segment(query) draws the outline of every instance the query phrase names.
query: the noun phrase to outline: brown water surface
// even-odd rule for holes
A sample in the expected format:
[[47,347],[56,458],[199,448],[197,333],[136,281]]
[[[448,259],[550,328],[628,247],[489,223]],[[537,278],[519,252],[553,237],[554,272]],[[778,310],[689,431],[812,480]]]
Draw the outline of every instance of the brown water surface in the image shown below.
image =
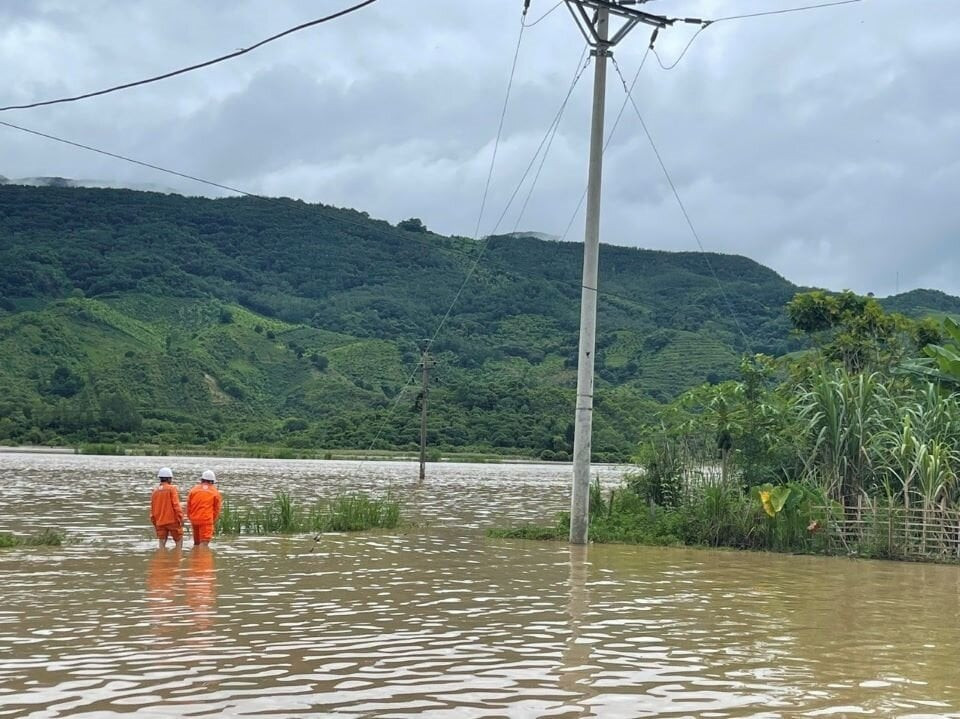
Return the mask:
[[[264,498],[280,487],[305,497],[356,489],[399,496],[417,528],[396,533],[284,538],[214,539],[213,549],[155,550],[146,522],[146,505],[158,459],[0,454],[0,530],[27,531],[48,525],[67,529],[76,540],[62,547],[0,550],[0,717],[559,717],[960,717],[960,568],[712,551],[487,540],[481,529],[504,522],[547,519],[568,503],[569,467],[526,465],[432,465],[428,482],[418,489],[415,464],[162,459],[175,468],[182,490],[208,464],[218,471],[222,492],[235,499]],[[603,479],[615,481],[616,469],[604,468]]]

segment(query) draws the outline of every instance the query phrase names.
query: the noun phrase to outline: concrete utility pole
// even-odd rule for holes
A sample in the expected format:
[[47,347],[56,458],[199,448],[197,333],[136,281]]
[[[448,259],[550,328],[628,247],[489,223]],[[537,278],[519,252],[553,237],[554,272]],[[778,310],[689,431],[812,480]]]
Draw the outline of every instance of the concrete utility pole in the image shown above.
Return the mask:
[[422,372],[421,407],[420,450],[419,481],[423,481],[425,478],[427,423],[427,404],[430,361],[430,357],[425,345],[422,354],[421,362]]
[[[564,0],[590,47],[595,60],[594,86],[582,283],[581,316],[579,341],[570,530],[569,541],[573,544],[586,544],[589,524],[589,492],[592,438],[592,423],[598,278],[599,232],[607,57],[612,54],[611,49],[639,23],[661,28],[672,23],[668,18],[639,11],[631,7],[647,0]],[[611,33],[611,16],[623,22]]]

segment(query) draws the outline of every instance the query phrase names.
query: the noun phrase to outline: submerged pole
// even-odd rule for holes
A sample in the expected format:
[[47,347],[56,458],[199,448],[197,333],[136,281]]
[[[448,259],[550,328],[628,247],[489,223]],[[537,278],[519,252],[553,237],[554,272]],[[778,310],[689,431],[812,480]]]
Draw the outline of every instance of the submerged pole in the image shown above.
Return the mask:
[[607,58],[609,53],[608,36],[609,14],[607,8],[601,7],[597,11],[595,25],[597,42],[592,53],[595,57],[593,102],[583,266],[575,421],[575,429],[569,541],[573,544],[587,544],[589,518],[589,489],[591,462],[592,426],[598,273],[600,208]]
[[419,481],[425,480],[426,453],[427,431],[427,410],[428,394],[429,372],[429,355],[425,346],[422,356],[421,422],[420,427]]

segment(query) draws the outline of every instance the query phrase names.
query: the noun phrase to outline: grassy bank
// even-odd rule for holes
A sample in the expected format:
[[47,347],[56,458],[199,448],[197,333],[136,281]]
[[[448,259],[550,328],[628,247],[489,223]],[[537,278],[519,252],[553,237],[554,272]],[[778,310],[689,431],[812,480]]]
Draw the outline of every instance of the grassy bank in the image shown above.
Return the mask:
[[[636,455],[637,470],[626,476],[623,485],[604,497],[596,485],[591,495],[591,541],[620,542],[660,545],[675,544],[957,563],[960,559],[960,393],[946,382],[915,381],[905,370],[887,375],[818,364],[786,367],[792,374],[766,357],[745,360],[743,381],[706,386],[683,396],[659,416]],[[520,527],[495,531],[495,536],[560,539],[568,535],[569,518],[562,514],[552,525]],[[950,354],[960,356],[959,345]]]
[[59,531],[51,529],[45,529],[31,535],[23,536],[6,532],[0,533],[0,548],[8,548],[30,546],[58,546],[62,545],[65,539],[65,535]]
[[[659,505],[643,495],[644,475],[630,474],[622,486],[604,494],[597,483],[591,487],[589,541],[599,543],[616,543],[655,546],[688,546],[795,553],[856,556],[866,558],[903,558],[891,556],[888,544],[874,537],[855,542],[840,543],[832,530],[839,515],[836,509],[820,503],[821,497],[792,482],[785,491],[765,485],[744,492],[739,487],[719,484],[691,493],[673,506]],[[488,537],[545,540],[566,540],[569,535],[569,512],[558,513],[555,523],[543,525],[525,525],[487,530]]]
[[[595,486],[591,499],[590,540],[658,544],[681,544],[832,554],[874,558],[957,563],[960,557],[960,324],[947,317],[941,325],[885,314],[872,298],[814,292],[798,295],[787,307],[794,325],[817,341],[815,351],[777,360],[759,355],[743,359],[740,380],[707,385],[686,393],[657,414],[646,431],[636,457],[637,471],[626,477],[623,486],[605,498]],[[557,538],[566,536],[569,519],[561,515],[553,525],[499,530],[494,536]]]
[[243,505],[226,502],[217,524],[217,533],[229,535],[258,535],[361,531],[373,529],[395,529],[400,523],[400,503],[392,498],[372,498],[363,494],[344,495],[329,501],[323,501],[307,504],[285,492],[278,492],[268,503],[260,505]]

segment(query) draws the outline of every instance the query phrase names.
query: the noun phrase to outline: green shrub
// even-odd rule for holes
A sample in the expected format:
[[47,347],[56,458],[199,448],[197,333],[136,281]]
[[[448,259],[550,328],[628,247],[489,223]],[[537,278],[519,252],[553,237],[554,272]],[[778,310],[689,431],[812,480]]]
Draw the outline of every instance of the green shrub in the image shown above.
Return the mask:
[[26,546],[61,546],[65,540],[65,535],[62,531],[47,528],[28,536],[15,535],[11,533],[0,533],[0,548],[8,548]]

